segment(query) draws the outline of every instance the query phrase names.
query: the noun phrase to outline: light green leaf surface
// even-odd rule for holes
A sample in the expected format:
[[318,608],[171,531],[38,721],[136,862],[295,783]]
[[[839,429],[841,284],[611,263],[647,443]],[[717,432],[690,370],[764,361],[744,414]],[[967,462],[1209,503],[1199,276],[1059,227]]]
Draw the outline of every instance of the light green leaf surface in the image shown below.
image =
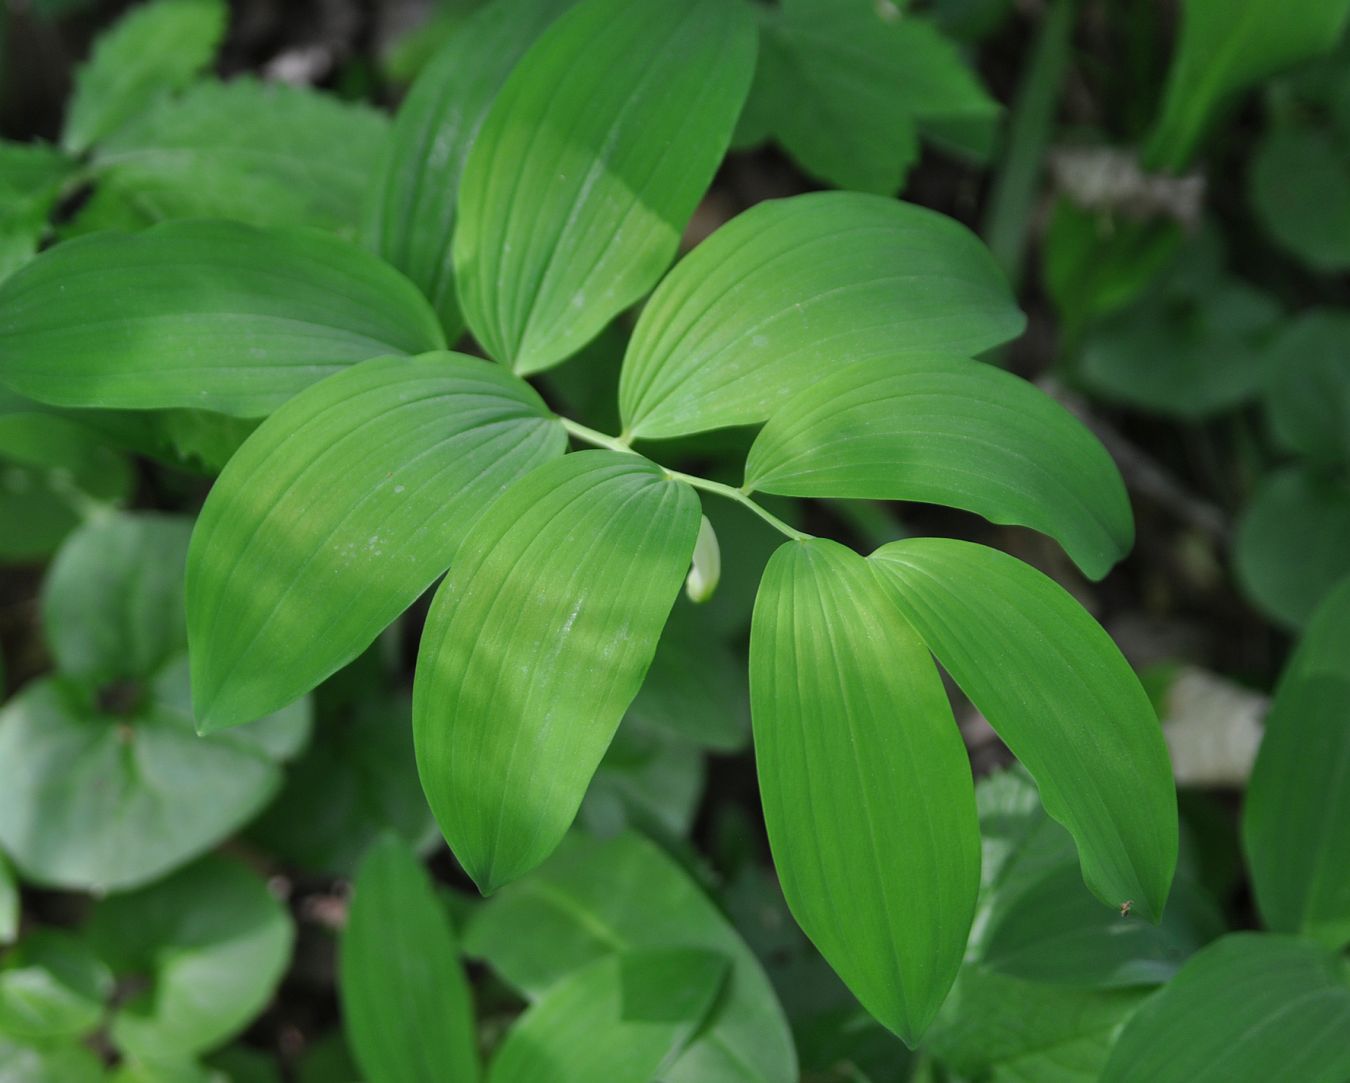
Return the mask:
[[979,885],[979,837],[969,763],[941,681],[924,643],[890,602],[887,589],[864,559],[830,540],[785,543],[767,566],[755,608],[750,647],[751,704],[760,794],[774,862],[792,915],[868,1011],[912,1046],[937,1012],[961,964]]
[[57,149],[41,143],[18,143],[0,140],[0,281],[31,259],[48,228],[48,215],[68,178],[77,168],[76,163]]
[[1202,139],[1220,111],[1238,93],[1300,61],[1331,49],[1337,43],[1350,17],[1350,0],[1291,0],[1277,5],[1264,0],[1186,0],[1183,6],[1180,32],[1170,70],[1160,117],[1143,150],[1147,167],[1179,173],[1190,164]]
[[629,826],[647,830],[659,837],[684,837],[689,834],[702,796],[705,778],[704,758],[698,747],[668,732],[646,725],[631,715],[621,724],[590,784],[578,813],[578,823],[601,837],[612,836]]
[[570,6],[571,0],[492,0],[458,25],[417,79],[400,106],[389,143],[367,191],[363,237],[370,248],[408,276],[433,304],[451,343],[464,328],[455,289],[451,243],[455,228],[460,181],[466,158],[491,105],[508,74],[543,29]]
[[295,755],[309,730],[307,702],[228,734],[199,739],[187,706],[187,659],[179,656],[125,715],[99,709],[90,691],[56,678],[32,683],[0,711],[0,842],[28,881],[51,887],[97,891],[124,890],[148,883],[209,849],[257,814],[282,784],[280,762]]
[[289,961],[294,934],[291,918],[257,875],[236,861],[211,856],[140,892],[110,897],[97,904],[87,930],[91,940],[119,978],[141,977],[133,994],[119,1004],[111,1019],[110,1039],[123,1053],[148,1059],[178,1057],[215,1048],[243,1029],[268,1003]]
[[763,15],[759,64],[747,112],[760,118],[760,125],[775,136],[806,171],[840,188],[890,195],[900,188],[906,173],[918,155],[918,124],[923,119],[955,120],[992,130],[1000,111],[952,45],[931,22],[867,0],[788,0]]
[[389,126],[383,113],[306,88],[240,78],[229,83],[201,82],[178,97],[165,99],[99,145],[92,161],[97,185],[124,200],[148,221],[198,217],[222,217],[262,226],[313,226],[355,236],[370,176],[383,152]]
[[447,915],[426,872],[404,842],[387,835],[372,848],[360,866],[339,951],[339,986],[345,1030],[363,1074],[372,1083],[473,1083],[479,1077],[472,995],[459,959],[459,949]]
[[552,1083],[648,1083],[679,1055],[711,1007],[727,974],[727,959],[704,949],[679,948],[641,951],[599,958],[556,984],[513,1025],[494,1058],[488,1078],[491,1083],[530,1083],[547,1078]]
[[1344,979],[1343,962],[1316,945],[1292,937],[1234,932],[1194,956],[1174,980],[1148,1000],[1126,1024],[1101,1075],[1101,1083],[1267,1083],[1278,1078],[1308,1083],[1340,1083],[1350,1076],[1350,985]]
[[105,1076],[103,1064],[93,1053],[82,1045],[49,1043],[27,1044],[0,1035],[0,1083],[103,1083]]
[[63,930],[40,927],[27,936],[0,964],[0,1034],[24,1040],[45,1042],[62,1037],[82,1037],[96,1029],[105,1009],[105,1002],[113,991],[113,975],[84,942]]
[[661,438],[766,420],[789,398],[844,364],[880,357],[974,354],[1019,335],[1024,322],[992,257],[962,225],[929,210],[862,193],[825,192],[760,203],[723,226],[677,265],[642,312],[625,357],[620,386],[620,403],[626,430],[639,437]]
[[91,58],[79,69],[62,136],[63,145],[71,152],[82,152],[126,123],[164,94],[179,89],[210,64],[227,23],[229,7],[218,0],[155,0],[137,6],[97,40]]
[[753,74],[755,43],[753,22],[745,5],[718,0],[583,0],[544,33],[507,79],[464,165],[454,255],[461,304],[469,327],[491,355],[524,375],[551,367],[581,348],[617,314],[648,292],[674,256],[682,231],[722,159]]
[[245,417],[265,415],[304,387],[354,362],[385,354],[413,354],[444,347],[443,338],[432,309],[405,278],[361,249],[315,231],[264,230],[224,220],[165,223],[137,235],[99,234],[60,244],[39,257],[0,286],[0,379],[24,395],[56,405],[143,408],[192,407]]
[[573,833],[546,864],[505,889],[476,912],[466,935],[466,950],[485,959],[497,973],[531,1000],[538,1000],[570,974],[599,959],[642,948],[703,947],[731,959],[731,975],[707,1025],[663,1078],[668,1083],[797,1083],[797,1067],[788,1024],[760,965],[716,906],[706,898],[695,882],[652,843],[631,833],[603,842]]
[[1133,522],[1125,487],[1111,458],[1089,431],[1062,406],[1024,381],[990,365],[954,358],[878,359],[828,373],[784,404],[773,416],[753,444],[746,465],[745,488],[784,495],[925,501],[970,510],[995,522],[1029,526],[1055,537],[1088,575],[1099,579],[1132,546]]
[[1266,418],[1273,435],[1286,449],[1324,464],[1350,463],[1350,310],[1340,309],[1313,310],[1288,323],[1271,346],[1270,378],[1265,393]]
[[150,678],[187,646],[182,585],[192,522],[188,517],[140,513],[104,516],[90,521],[69,539],[54,559],[44,582],[41,601],[44,633],[61,674],[92,682]]
[[461,554],[435,595],[422,638],[414,690],[414,732],[419,770],[431,807],[457,858],[486,894],[542,862],[561,840],[610,741],[650,665],[661,630],[688,569],[701,515],[694,491],[642,458],[606,451],[585,451],[542,465],[506,491],[464,536]]
[[1293,465],[1271,473],[1260,484],[1238,523],[1233,558],[1238,582],[1249,599],[1280,625],[1292,630],[1301,628],[1335,583],[1350,573],[1350,482]]
[[360,653],[449,566],[459,544],[483,510],[514,479],[565,449],[565,434],[535,392],[495,364],[457,354],[438,353],[411,358],[378,358],[351,368],[302,392],[259,427],[223,471],[200,514],[189,556],[187,590],[195,710],[204,732],[246,722],[294,700]]
[[1036,780],[1047,812],[1074,835],[1086,884],[1108,906],[1119,907],[1129,900],[1134,914],[1157,923],[1166,900],[1176,863],[1178,836],[1175,790],[1160,725],[1139,682],[1110,638],[1067,592],[1036,570],[1001,552],[966,542],[942,539],[910,539],[885,545],[868,559],[894,584],[893,600],[939,660]]
[[1315,611],[1281,681],[1266,721],[1265,733],[1248,785],[1243,820],[1243,839],[1256,897],[1267,927],[1279,932],[1302,933],[1338,950],[1350,941],[1350,654],[1350,578],[1332,590]]
[[0,946],[8,945],[16,939],[19,930],[22,913],[22,899],[15,871],[7,858],[0,851]]

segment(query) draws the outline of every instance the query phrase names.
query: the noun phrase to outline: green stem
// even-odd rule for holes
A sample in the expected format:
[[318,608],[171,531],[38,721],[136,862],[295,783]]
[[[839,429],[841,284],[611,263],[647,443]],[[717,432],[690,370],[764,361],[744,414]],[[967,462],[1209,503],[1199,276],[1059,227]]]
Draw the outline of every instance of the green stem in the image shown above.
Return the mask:
[[[668,477],[685,482],[696,489],[716,494],[741,504],[790,539],[799,541],[808,539],[812,536],[794,528],[752,500],[747,493],[729,485],[701,477],[662,467]],[[565,417],[560,417],[561,422],[565,430],[577,439],[592,445],[627,454],[637,454],[625,440],[604,434]]]

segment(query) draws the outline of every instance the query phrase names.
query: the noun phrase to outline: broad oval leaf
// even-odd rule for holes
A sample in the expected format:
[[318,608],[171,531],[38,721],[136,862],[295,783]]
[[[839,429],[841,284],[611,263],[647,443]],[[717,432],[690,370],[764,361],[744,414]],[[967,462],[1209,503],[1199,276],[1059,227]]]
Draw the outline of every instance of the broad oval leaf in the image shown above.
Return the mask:
[[937,1012],[961,964],[979,887],[979,833],[969,764],[944,688],[926,647],[889,599],[889,591],[864,559],[832,541],[788,542],[770,559],[755,606],[750,648],[751,704],[757,771],[773,860],[793,916],[869,1012],[913,1046]]
[[418,77],[399,108],[392,137],[367,194],[364,237],[369,246],[418,285],[436,308],[449,340],[453,341],[463,329],[453,277],[452,245],[461,174],[470,148],[504,80],[541,31],[571,4],[571,0],[495,0],[476,11],[454,33]]
[[1116,1042],[1101,1077],[1101,1083],[1268,1083],[1276,1079],[1313,1083],[1341,1083],[1350,1076],[1350,986],[1345,982],[1343,961],[1316,945],[1292,937],[1234,932],[1195,955],[1171,982],[1151,998],[1129,1019]]
[[1327,309],[1310,311],[1287,325],[1272,346],[1271,376],[1265,393],[1266,418],[1274,437],[1288,450],[1328,465],[1350,462],[1350,309]]
[[472,998],[449,917],[426,872],[404,842],[387,835],[370,850],[360,866],[339,948],[339,986],[345,1030],[365,1077],[373,1083],[473,1083],[479,1076]]
[[360,653],[449,566],[456,548],[477,516],[514,479],[564,450],[566,435],[536,393],[520,380],[488,362],[456,354],[438,353],[412,358],[380,358],[359,364],[300,393],[260,426],[223,470],[199,517],[188,559],[187,602],[196,716],[203,732],[245,722],[294,700]]
[[629,345],[620,380],[620,404],[626,431],[638,437],[661,438],[766,420],[784,402],[842,364],[881,357],[976,353],[1019,335],[1024,323],[997,264],[972,233],[956,222],[928,210],[881,197],[850,192],[825,192],[763,202],[724,225],[678,264],[645,306]]
[[1337,950],[1350,941],[1350,746],[1350,661],[1345,648],[1350,642],[1350,579],[1346,579],[1318,606],[1286,671],[1266,720],[1266,729],[1248,786],[1243,822],[1243,838],[1257,901],[1268,928],[1281,932],[1303,933]]
[[584,0],[546,30],[505,82],[464,165],[453,254],[461,304],[471,330],[492,356],[525,374],[555,366],[597,335],[614,316],[649,291],[675,254],[679,238],[726,150],[754,70],[755,28],[746,5],[724,0]]
[[911,500],[943,504],[972,511],[998,523],[1029,526],[1055,537],[1086,574],[1098,579],[1129,550],[1133,540],[1133,521],[1124,484],[1111,458],[1089,431],[1062,406],[1023,380],[992,366],[962,359],[926,358],[908,360],[878,359],[826,374],[777,410],[751,447],[746,467],[745,489],[795,496]]
[[138,234],[98,234],[61,244],[38,257],[0,287],[0,381],[39,401],[60,405],[133,408],[192,407],[245,417],[263,416],[304,387],[354,362],[386,354],[415,354],[445,346],[434,312],[406,279],[365,251],[319,232],[277,229],[261,230],[239,223],[203,220],[165,223]]
[[218,0],[157,0],[137,6],[97,40],[91,59],[79,69],[61,141],[67,150],[78,153],[113,132],[153,103],[161,94],[181,88],[209,64],[224,33],[229,13],[228,5]]
[[423,634],[414,689],[414,732],[419,770],[431,807],[456,856],[486,895],[531,869],[554,849],[570,825],[588,784],[651,663],[659,636],[688,569],[700,522],[699,502],[692,489],[641,457],[608,451],[584,451],[543,465],[512,486],[468,532],[456,562],[436,593]]
[[1047,814],[1068,828],[1077,845],[1085,883],[1103,901],[1157,923],[1167,897],[1177,858],[1178,824],[1174,785],[1162,732],[1143,688],[1111,639],[1065,590],[1037,571],[1006,554],[968,542],[932,538],[903,540],[883,546],[868,559],[894,584],[893,600],[939,660],[1036,780]]
[[12,951],[6,954],[0,966],[0,1034],[27,1040],[44,1042],[63,1037],[78,1038],[93,1032],[98,1026],[114,986],[112,973],[85,942],[61,929],[37,927]]
[[727,975],[727,959],[712,952],[691,947],[641,951],[599,958],[558,983],[524,1013],[507,1034],[491,1065],[489,1083],[533,1083],[546,1079],[553,1083],[647,1083],[661,1075],[663,1068],[677,1058],[708,1013]]
[[639,949],[679,946],[707,948],[731,959],[731,969],[726,987],[704,1029],[663,1077],[669,1083],[794,1083],[799,1077],[788,1023],[760,964],[721,912],[686,873],[650,841],[631,832],[604,841],[573,833],[548,861],[477,909],[465,937],[468,953],[485,958],[495,971],[529,999],[537,1000],[569,974],[598,958]]
[[141,891],[109,897],[95,906],[86,934],[122,982],[125,993],[108,1020],[111,1041],[124,1055],[153,1061],[181,1057],[218,1046],[244,1028],[264,1007],[277,987],[289,961],[295,932],[289,915],[256,874],[240,863],[213,855]]
[[1280,246],[1317,271],[1333,275],[1350,268],[1350,131],[1339,133],[1296,116],[1270,126],[1257,144],[1248,173],[1250,204],[1260,224]]

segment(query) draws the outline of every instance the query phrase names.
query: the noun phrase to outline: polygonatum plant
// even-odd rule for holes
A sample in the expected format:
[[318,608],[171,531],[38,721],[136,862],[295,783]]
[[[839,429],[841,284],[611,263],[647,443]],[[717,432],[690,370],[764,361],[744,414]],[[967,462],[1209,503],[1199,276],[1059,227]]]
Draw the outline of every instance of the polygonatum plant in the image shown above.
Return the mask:
[[[749,646],[754,741],[769,841],[792,913],[868,1010],[913,1043],[945,998],[963,955],[979,885],[980,844],[971,774],[935,658],[965,691],[1036,780],[1047,812],[1071,832],[1087,886],[1104,902],[1156,922],[1167,896],[1177,850],[1176,808],[1167,755],[1150,703],[1112,641],[1063,589],[1018,560],[973,543],[912,537],[865,556],[777,520],[755,494],[924,501],[1049,534],[1089,577],[1102,577],[1133,541],[1125,487],[1106,452],[1073,416],[1027,383],[973,357],[1018,335],[1024,323],[992,258],[963,226],[930,211],[875,195],[830,191],[765,202],[732,219],[670,268],[684,229],[727,148],[755,68],[756,26],[747,9],[727,0],[584,0],[555,18],[549,0],[497,0],[462,32],[496,36],[493,50],[459,43],[459,64],[432,65],[410,96],[372,193],[370,249],[314,232],[192,220],[69,241],[40,256],[0,289],[0,377],[19,393],[54,405],[134,409],[191,407],[263,421],[221,472],[193,532],[185,581],[194,707],[204,734],[250,721],[293,701],[351,660],[439,578],[417,658],[412,720],[422,787],[454,854],[486,894],[532,870],[558,846],[646,670],[696,551],[699,593],[710,587],[703,499],[732,499],[786,535],[760,583]],[[525,378],[560,365],[644,296],[617,384],[623,431],[609,436],[552,411]],[[732,426],[760,426],[740,487],[663,466],[660,441]],[[446,350],[462,320],[491,361]]]

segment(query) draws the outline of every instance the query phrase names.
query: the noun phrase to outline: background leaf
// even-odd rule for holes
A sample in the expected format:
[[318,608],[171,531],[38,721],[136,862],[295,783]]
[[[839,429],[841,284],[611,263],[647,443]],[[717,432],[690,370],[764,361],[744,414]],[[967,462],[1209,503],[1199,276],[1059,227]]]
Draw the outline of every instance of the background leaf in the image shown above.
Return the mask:
[[1162,732],[1145,693],[1114,643],[1066,591],[1034,569],[1003,553],[967,542],[933,538],[909,539],[884,546],[868,559],[894,583],[893,600],[939,660],[1036,780],[1047,812],[1074,835],[1086,884],[1105,903],[1118,908],[1129,899],[1133,913],[1157,923],[1166,900],[1176,862],[1178,835],[1175,791]]
[[514,479],[563,451],[566,435],[534,391],[498,366],[462,355],[438,353],[411,358],[382,358],[359,364],[303,391],[260,427],[223,471],[201,512],[189,556],[187,590],[195,709],[203,731],[243,723],[293,701],[361,652],[449,566],[457,547],[481,512]]
[[969,764],[940,679],[924,644],[888,600],[887,592],[865,560],[835,542],[815,540],[783,545],[767,567],[755,608],[750,651],[751,696],[757,773],[774,863],[793,916],[869,1012],[913,1046],[942,1003],[963,956],[979,882],[978,832]]
[[1133,540],[1133,524],[1126,489],[1110,456],[1083,425],[1054,400],[1013,375],[977,362],[936,357],[897,360],[877,359],[827,374],[779,408],[754,442],[746,464],[745,488],[784,495],[925,501],[963,508],[997,522],[1030,526],[1056,538],[1087,574],[1097,579],[1127,552]]
[[211,62],[226,25],[229,8],[218,0],[154,0],[136,7],[98,40],[91,58],[77,73],[75,89],[66,118],[62,141],[66,149],[77,154],[116,130],[162,94],[182,87]]
[[400,106],[391,139],[367,194],[364,237],[368,246],[415,282],[437,310],[448,340],[452,343],[464,327],[455,289],[451,243],[455,227],[460,181],[466,159],[491,105],[508,74],[544,28],[571,5],[571,0],[493,0],[457,26],[417,79]]
[[64,930],[39,928],[30,933],[14,950],[6,955],[0,969],[0,1033],[20,1039],[44,1042],[64,1037],[81,1037],[93,1031],[99,1023],[113,989],[113,975],[84,942]]
[[1309,311],[1285,327],[1271,346],[1272,359],[1265,399],[1267,423],[1278,442],[1291,451],[1327,465],[1350,463],[1350,309],[1325,309]]
[[221,220],[164,223],[135,236],[103,234],[68,242],[48,251],[0,286],[0,379],[24,395],[59,405],[134,408],[193,407],[246,417],[265,415],[297,391],[353,362],[387,354],[411,354],[444,347],[435,315],[410,283],[378,260],[353,246],[313,231],[265,230]]
[[640,457],[588,450],[542,465],[510,488],[467,533],[462,554],[436,593],[423,635],[414,690],[414,731],[419,769],[429,802],[457,857],[485,894],[528,871],[552,851],[572,821],[591,778],[649,667],[663,625],[688,569],[699,525],[699,503],[693,491]]
[[742,4],[711,0],[672,4],[657,0],[583,0],[544,33],[508,78],[481,129],[463,170],[454,257],[461,304],[471,330],[491,355],[524,375],[554,366],[587,343],[618,313],[647,293],[673,257],[683,229],[721,160],[753,74],[755,39],[749,12]]
[[387,835],[372,848],[361,864],[340,946],[339,979],[345,1029],[365,1077],[373,1083],[472,1083],[479,1077],[473,1002],[449,919],[427,875],[405,843]]
[[1350,268],[1350,165],[1350,133],[1342,135],[1297,120],[1273,126],[1258,146],[1250,167],[1249,182],[1253,211],[1268,233],[1284,248],[1318,270],[1333,273]]
[[676,266],[643,310],[627,351],[620,383],[620,403],[626,431],[639,437],[660,438],[765,420],[790,397],[843,364],[879,357],[976,353],[1018,335],[1024,322],[992,257],[962,225],[925,209],[859,193],[825,192],[760,203],[723,226]]

